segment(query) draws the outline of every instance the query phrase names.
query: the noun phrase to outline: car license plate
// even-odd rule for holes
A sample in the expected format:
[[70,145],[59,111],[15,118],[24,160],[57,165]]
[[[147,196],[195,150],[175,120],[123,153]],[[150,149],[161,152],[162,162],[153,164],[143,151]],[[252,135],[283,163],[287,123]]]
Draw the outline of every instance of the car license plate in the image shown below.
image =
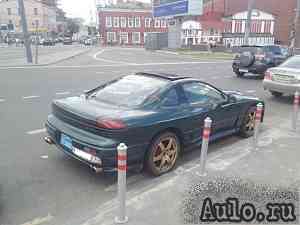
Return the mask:
[[239,69],[240,72],[243,72],[247,73],[248,71],[248,69]]
[[92,161],[91,160],[93,156],[92,155],[85,152],[77,148],[73,147],[72,152],[79,157],[88,161]]
[[72,139],[68,136],[64,134],[61,134],[61,137],[60,141],[61,145],[66,147],[71,150],[73,148],[72,143]]

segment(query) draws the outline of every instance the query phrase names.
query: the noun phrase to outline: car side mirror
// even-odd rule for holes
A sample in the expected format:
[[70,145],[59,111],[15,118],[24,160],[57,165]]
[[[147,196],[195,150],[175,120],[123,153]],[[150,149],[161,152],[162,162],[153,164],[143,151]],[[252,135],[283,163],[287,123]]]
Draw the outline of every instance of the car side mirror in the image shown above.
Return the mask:
[[236,102],[236,97],[234,95],[230,94],[226,95],[228,96],[228,101],[229,103],[233,103]]

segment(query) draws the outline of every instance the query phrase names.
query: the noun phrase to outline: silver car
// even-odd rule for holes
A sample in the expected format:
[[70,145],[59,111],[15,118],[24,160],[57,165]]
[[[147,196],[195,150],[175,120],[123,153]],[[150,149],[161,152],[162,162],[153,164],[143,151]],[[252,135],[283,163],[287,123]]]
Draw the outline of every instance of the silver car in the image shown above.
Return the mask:
[[296,91],[300,91],[300,55],[298,55],[290,58],[279,66],[277,67],[271,68],[266,71],[264,79],[263,84],[264,89],[270,91],[273,96],[278,97],[282,96],[284,94],[290,95],[294,95]]

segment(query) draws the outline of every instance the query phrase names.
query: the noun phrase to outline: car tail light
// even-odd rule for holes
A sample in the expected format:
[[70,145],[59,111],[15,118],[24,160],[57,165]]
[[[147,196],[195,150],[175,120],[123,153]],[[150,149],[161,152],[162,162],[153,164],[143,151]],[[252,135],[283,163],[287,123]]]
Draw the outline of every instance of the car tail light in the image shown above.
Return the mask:
[[264,54],[256,54],[255,57],[257,60],[261,60],[260,61],[265,59],[266,55]]
[[122,129],[126,128],[126,124],[121,120],[117,119],[110,119],[98,118],[97,121],[97,127],[107,129]]
[[267,71],[266,70],[264,79],[267,80],[272,80],[272,72],[271,71]]

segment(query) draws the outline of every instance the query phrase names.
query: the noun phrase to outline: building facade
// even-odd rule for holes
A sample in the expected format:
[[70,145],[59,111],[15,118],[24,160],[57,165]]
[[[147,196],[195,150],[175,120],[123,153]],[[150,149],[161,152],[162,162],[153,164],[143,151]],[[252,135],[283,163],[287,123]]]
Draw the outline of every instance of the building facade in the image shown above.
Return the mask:
[[[250,30],[249,45],[271,45],[275,43],[274,28],[275,30],[275,17],[268,13],[258,10],[254,9],[252,13],[252,20]],[[244,40],[248,11],[237,13],[230,17],[224,19],[225,29],[223,35],[223,44],[227,46],[240,46],[244,44]]]
[[[42,0],[24,0],[25,12],[27,20],[28,30],[31,32],[35,32],[37,27],[40,32],[52,32],[52,31],[56,32],[57,28],[56,19],[56,6],[49,5],[42,2]],[[22,32],[21,18],[19,12],[18,4],[16,0],[2,0],[0,3],[0,24],[8,24],[11,29],[10,30],[17,33]]]
[[[295,15],[296,4],[296,0],[260,0],[255,2],[254,8],[263,12],[268,13],[274,16],[275,18],[274,30],[275,42],[280,44],[289,45],[292,31],[293,27],[293,22]],[[221,13],[225,17],[229,17],[234,15],[240,12],[247,11],[248,5],[248,1],[240,0],[211,0],[206,2],[204,6],[204,13]]]
[[155,19],[152,17],[152,13],[151,9],[131,9],[113,8],[106,7],[102,8],[98,8],[99,22],[99,27],[100,35],[102,39],[104,44],[113,45],[144,45],[146,38],[147,34],[153,32],[167,32],[168,29],[167,20],[163,19]]

